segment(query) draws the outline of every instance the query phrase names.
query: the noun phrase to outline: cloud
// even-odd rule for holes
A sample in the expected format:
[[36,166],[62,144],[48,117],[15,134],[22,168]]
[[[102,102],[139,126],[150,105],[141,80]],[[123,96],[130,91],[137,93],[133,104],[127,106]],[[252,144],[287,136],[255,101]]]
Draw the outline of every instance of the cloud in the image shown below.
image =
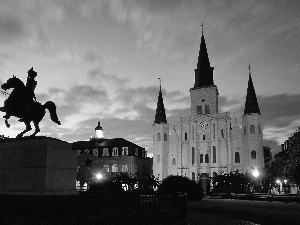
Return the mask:
[[19,17],[9,14],[2,14],[0,10],[0,42],[5,43],[10,43],[14,41],[15,39],[20,38],[23,34],[24,33],[23,29],[23,25],[21,20]]

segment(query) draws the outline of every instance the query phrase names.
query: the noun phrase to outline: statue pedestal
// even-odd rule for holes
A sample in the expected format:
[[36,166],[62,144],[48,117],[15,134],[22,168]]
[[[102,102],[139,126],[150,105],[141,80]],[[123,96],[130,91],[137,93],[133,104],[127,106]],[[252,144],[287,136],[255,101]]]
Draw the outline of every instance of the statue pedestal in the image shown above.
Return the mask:
[[21,195],[60,195],[79,194],[76,190],[76,175],[77,167],[76,152],[71,150],[71,144],[57,139],[46,137],[29,138],[26,137],[19,140],[15,139],[10,139],[4,142],[0,143],[0,194]]

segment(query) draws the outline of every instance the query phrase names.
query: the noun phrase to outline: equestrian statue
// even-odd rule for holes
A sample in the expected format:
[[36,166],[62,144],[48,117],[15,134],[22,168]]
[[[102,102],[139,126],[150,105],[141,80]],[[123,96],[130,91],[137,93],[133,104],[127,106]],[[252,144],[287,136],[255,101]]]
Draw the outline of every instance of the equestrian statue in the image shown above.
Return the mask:
[[32,121],[35,127],[35,132],[30,136],[34,136],[40,131],[39,124],[45,115],[45,109],[48,109],[50,113],[50,117],[52,121],[60,125],[61,124],[57,116],[56,111],[56,106],[54,102],[48,100],[43,106],[41,103],[37,102],[34,91],[38,82],[35,80],[37,73],[31,68],[28,72],[26,87],[20,79],[13,75],[13,77],[8,79],[6,83],[2,84],[1,87],[4,91],[3,93],[7,94],[6,91],[11,88],[13,89],[8,98],[4,102],[4,107],[0,107],[0,111],[7,113],[3,118],[5,118],[5,123],[8,128],[11,127],[7,120],[12,116],[18,117],[20,122],[24,122],[26,126],[26,129],[16,136],[20,139],[25,133],[31,130],[31,126],[30,124]]

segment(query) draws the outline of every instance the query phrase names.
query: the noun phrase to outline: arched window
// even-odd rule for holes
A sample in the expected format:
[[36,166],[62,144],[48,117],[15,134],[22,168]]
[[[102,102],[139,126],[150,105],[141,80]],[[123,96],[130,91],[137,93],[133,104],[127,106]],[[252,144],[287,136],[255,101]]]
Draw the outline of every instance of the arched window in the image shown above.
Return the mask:
[[252,151],[251,152],[251,157],[252,159],[256,159],[256,151],[254,150]]
[[209,157],[207,153],[205,156],[205,163],[209,163]]
[[118,156],[118,149],[119,148],[115,147],[113,149],[113,154],[112,155],[114,156]]
[[200,154],[200,163],[203,163],[203,154]]
[[197,115],[202,115],[202,106],[197,106]]
[[195,149],[196,148],[192,147],[192,164],[195,164]]
[[193,182],[195,179],[195,174],[196,173],[192,172],[192,178]]
[[247,129],[245,125],[244,127],[244,135],[248,134],[247,133]]
[[117,164],[113,164],[112,167],[112,172],[118,172],[118,165]]
[[167,141],[168,137],[167,138],[167,133],[165,133],[164,136],[164,141]]
[[174,157],[172,160],[172,165],[176,165],[176,159]]
[[157,141],[161,141],[161,134],[159,132],[157,135]]
[[250,127],[250,134],[255,134],[255,127],[256,126],[252,125]]
[[185,132],[185,141],[187,141],[188,137],[187,132]]
[[240,163],[240,156],[239,152],[235,152],[235,163]]
[[210,114],[210,110],[209,105],[205,105],[205,114]]

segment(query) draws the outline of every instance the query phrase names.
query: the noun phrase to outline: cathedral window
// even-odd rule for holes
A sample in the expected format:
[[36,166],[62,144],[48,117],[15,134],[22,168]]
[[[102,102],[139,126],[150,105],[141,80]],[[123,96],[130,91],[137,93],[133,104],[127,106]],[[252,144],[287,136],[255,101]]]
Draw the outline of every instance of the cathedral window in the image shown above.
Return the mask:
[[224,129],[221,129],[221,137],[224,138]]
[[167,138],[167,133],[165,133],[164,136],[164,141],[167,141],[168,137]]
[[118,156],[118,149],[119,148],[115,147],[113,149],[113,154],[112,155],[114,156]]
[[200,163],[203,163],[203,154],[200,154]]
[[254,150],[252,151],[251,152],[251,159],[256,159],[256,151]]
[[252,125],[250,127],[250,134],[255,134],[255,127],[256,126]]
[[261,126],[259,124],[258,129],[259,134],[261,134]]
[[176,165],[176,159],[174,157],[172,160],[172,165]]
[[216,146],[213,146],[213,163],[216,163]]
[[210,114],[210,109],[209,105],[205,105],[205,114]]
[[157,135],[157,141],[161,141],[161,134],[159,132]]
[[113,164],[112,167],[112,172],[113,172],[117,173],[118,171],[118,165],[117,164]]
[[194,141],[194,137],[195,133],[194,130],[194,126],[192,126],[192,138]]
[[98,149],[93,149],[93,154],[94,156],[98,156]]
[[203,140],[206,140],[206,136],[204,134],[203,136]]
[[193,182],[195,179],[195,174],[196,173],[192,172],[192,178]]
[[186,136],[184,137],[185,139],[186,142],[188,138],[188,135],[186,131],[184,135]]
[[202,106],[197,106],[197,115],[202,115]]
[[195,164],[195,149],[196,148],[192,147],[192,164]]
[[205,156],[205,163],[209,163],[209,157],[207,153]]
[[235,163],[240,163],[240,156],[239,152],[235,152]]
[[215,124],[213,124],[213,137],[215,140],[215,132],[216,134],[215,129]]
[[244,127],[244,135],[248,134],[247,133],[247,129],[245,125]]
[[157,155],[157,163],[160,163],[160,155]]

